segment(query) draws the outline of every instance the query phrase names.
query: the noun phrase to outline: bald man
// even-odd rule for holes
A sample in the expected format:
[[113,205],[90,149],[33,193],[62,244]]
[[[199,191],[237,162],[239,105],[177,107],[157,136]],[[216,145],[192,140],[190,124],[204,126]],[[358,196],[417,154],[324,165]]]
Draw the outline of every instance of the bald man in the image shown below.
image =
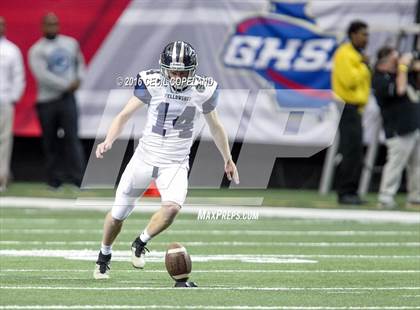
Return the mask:
[[[29,50],[29,64],[37,82],[37,111],[43,133],[43,141],[48,179],[48,185],[53,189],[59,188],[64,181],[69,181],[79,187],[82,179],[84,164],[84,157],[81,144],[78,137],[78,116],[76,102],[74,93],[79,87],[84,70],[84,59],[77,41],[73,38],[59,34],[59,19],[54,13],[47,13],[42,20],[42,28],[43,36]],[[61,128],[64,132],[64,143],[58,143],[57,132]],[[67,173],[60,173],[59,165],[66,167]],[[65,158],[59,158],[61,154],[66,154]],[[64,144],[65,150],[58,149]]]

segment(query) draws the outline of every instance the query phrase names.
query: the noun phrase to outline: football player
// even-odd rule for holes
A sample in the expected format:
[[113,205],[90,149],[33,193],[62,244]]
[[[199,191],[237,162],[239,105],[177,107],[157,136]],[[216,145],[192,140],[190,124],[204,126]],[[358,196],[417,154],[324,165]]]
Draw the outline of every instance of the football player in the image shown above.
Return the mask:
[[135,111],[147,105],[147,120],[142,136],[133,156],[125,169],[118,186],[112,210],[106,215],[104,226],[102,243],[94,271],[94,279],[107,279],[109,275],[112,245],[121,229],[123,222],[133,210],[135,201],[145,190],[154,179],[161,195],[161,207],[151,218],[145,229],[132,243],[132,265],[136,268],[144,268],[145,261],[146,244],[170,225],[180,210],[186,198],[188,182],[187,178],[189,153],[193,142],[194,126],[198,117],[203,114],[214,141],[224,160],[224,169],[228,179],[239,183],[238,173],[235,164],[232,160],[226,133],[220,121],[216,110],[218,95],[217,83],[196,75],[197,57],[195,50],[188,42],[177,41],[166,45],[160,57],[160,70],[142,71],[138,74],[134,94],[119,114],[114,119],[103,142],[98,145],[96,151],[97,158],[103,158],[104,153],[110,150],[114,142],[122,131],[125,124]]

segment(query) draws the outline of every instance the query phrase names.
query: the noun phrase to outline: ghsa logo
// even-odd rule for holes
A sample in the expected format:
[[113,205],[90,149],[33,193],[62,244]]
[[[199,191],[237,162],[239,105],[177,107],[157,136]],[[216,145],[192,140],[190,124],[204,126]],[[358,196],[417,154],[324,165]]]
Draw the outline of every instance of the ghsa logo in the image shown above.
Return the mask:
[[322,33],[317,27],[313,19],[305,13],[306,2],[291,2],[271,1],[271,10],[267,13],[245,19],[236,26],[235,32],[228,40],[223,57],[224,64],[229,67],[234,68],[248,69],[253,71],[273,85],[275,89],[284,91],[277,91],[277,101],[282,106],[319,107],[330,102],[330,86],[331,58],[337,46],[337,40],[335,36]]

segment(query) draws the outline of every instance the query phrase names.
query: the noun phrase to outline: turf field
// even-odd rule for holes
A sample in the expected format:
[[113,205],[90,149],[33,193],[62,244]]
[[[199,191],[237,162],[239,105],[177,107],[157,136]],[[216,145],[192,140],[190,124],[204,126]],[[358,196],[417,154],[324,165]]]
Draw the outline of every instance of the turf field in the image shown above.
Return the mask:
[[[194,202],[203,198],[217,198],[219,202],[224,198],[234,197],[235,198],[241,197],[246,199],[255,197],[262,198],[262,205],[275,207],[280,206],[286,207],[313,208],[343,208],[337,202],[336,193],[331,193],[321,197],[316,191],[310,190],[306,190],[250,189],[193,189],[189,188],[188,193],[187,202]],[[61,198],[67,198],[71,199],[82,198],[113,198],[115,193],[114,189],[106,189],[86,190],[80,191],[69,185],[64,185],[57,191],[51,191],[44,183],[22,182],[12,183],[4,193],[0,193],[0,197],[5,196],[32,197]],[[357,206],[356,209],[377,209],[377,193],[369,193],[363,198],[367,203],[362,206]],[[405,205],[406,194],[397,194],[396,201],[400,210],[406,210]],[[411,209],[407,211],[420,211],[420,209]]]
[[[97,211],[2,208],[1,212],[0,249],[0,309],[420,309],[420,230],[418,224],[369,223],[303,219],[213,220],[199,221],[196,216],[181,214],[170,229],[151,241],[146,270],[134,270],[129,263],[129,247],[136,234],[144,227],[150,214],[131,214],[114,248],[111,279],[99,282],[92,279],[92,273],[101,235],[103,212]],[[181,242],[192,256],[193,265],[192,279],[200,288],[188,289],[172,288],[173,282],[166,273],[163,256],[167,244],[174,241]]]

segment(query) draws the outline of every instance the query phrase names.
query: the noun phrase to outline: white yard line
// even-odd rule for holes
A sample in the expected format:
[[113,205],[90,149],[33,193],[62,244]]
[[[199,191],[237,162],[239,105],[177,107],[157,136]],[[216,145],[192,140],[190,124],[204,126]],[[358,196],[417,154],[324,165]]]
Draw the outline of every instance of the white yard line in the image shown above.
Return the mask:
[[[194,262],[221,261],[237,261],[263,263],[317,263],[316,259],[322,258],[323,259],[419,259],[420,255],[364,255],[318,254],[265,254],[261,255],[255,254],[219,254],[215,255],[191,255]],[[0,250],[0,256],[23,257],[58,257],[76,260],[87,260],[92,261],[96,260],[98,251],[85,249],[77,250],[32,249],[17,250]],[[113,251],[113,261],[130,261],[130,251]],[[166,252],[152,251],[146,254],[149,262],[161,262]]]
[[238,305],[224,306],[198,305],[185,305],[181,306],[171,305],[158,305],[153,305],[10,305],[0,306],[0,309],[11,310],[22,310],[55,309],[134,309],[192,309],[190,310],[199,309],[226,310],[407,310],[420,309],[420,306],[333,306],[335,307],[327,306],[242,306]]
[[[264,217],[273,218],[296,218],[311,219],[344,220],[364,222],[389,222],[409,224],[420,223],[420,212],[389,211],[338,209],[293,208],[275,207],[247,207],[215,205],[207,205],[187,204],[183,206],[182,212],[188,214],[197,214],[201,211],[211,212],[216,210],[219,212],[237,212],[241,213],[258,212],[260,218]],[[108,199],[75,199],[58,199],[46,198],[24,197],[2,197],[0,201],[0,207],[34,208],[84,210],[98,210],[105,211],[109,210],[112,205],[112,200]],[[155,211],[160,207],[160,203],[153,203],[140,201],[137,208],[133,212],[151,212]]]
[[[0,224],[11,223],[16,224],[20,223],[25,224],[41,224],[62,223],[63,219],[48,217],[12,217],[4,216],[0,218]],[[177,223],[182,223],[189,224],[194,223],[201,226],[207,226],[214,225],[218,226],[229,225],[235,223],[239,225],[244,225],[244,223],[236,220],[223,220],[201,221],[194,219],[189,219],[177,218]],[[301,219],[287,218],[282,221],[287,222],[287,226],[314,225],[330,223],[334,224],[337,220],[317,219]],[[71,220],[79,224],[83,223],[94,224],[96,223],[103,224],[103,217],[95,218],[80,218],[84,213],[80,213],[75,217],[71,216]],[[133,224],[148,223],[149,218],[128,217],[127,223]],[[384,234],[391,233],[412,233],[412,230],[386,230],[382,231],[377,231],[381,234],[383,232]],[[271,219],[271,224],[269,218],[264,218],[266,223],[274,225],[278,225],[279,221],[275,218]],[[338,231],[341,232],[347,232],[355,234],[359,233],[359,230],[355,231],[349,230]],[[25,211],[29,211],[35,214],[36,210],[29,207]],[[365,230],[361,230],[360,234],[368,233],[371,231]],[[66,211],[66,209],[56,209],[57,213],[61,211]],[[328,233],[330,231],[324,230],[320,232]],[[1,199],[0,200],[0,208],[2,208]],[[247,225],[252,225],[255,223],[251,222]],[[293,230],[292,232],[296,231],[299,232],[299,230]]]
[[57,281],[58,279],[58,281],[62,280],[66,281],[71,280],[86,280],[86,277],[81,277],[77,278],[71,277],[67,278],[59,277],[42,277],[39,279],[44,280],[52,280]]
[[[264,269],[225,269],[203,270],[195,270],[194,268],[194,273],[281,273],[314,274],[323,274],[356,273],[381,274],[381,273],[388,274],[386,273],[395,274],[413,274],[420,273],[420,270],[363,270],[359,269],[353,270],[301,270],[292,269],[294,270]],[[1,273],[18,273],[22,272],[24,273],[28,272],[41,273],[57,272],[84,273],[86,272],[91,273],[93,269],[0,269]],[[158,269],[146,269],[141,271],[141,273],[166,273],[166,270]],[[113,273],[131,273],[136,272],[132,269],[113,269]],[[62,277],[63,281],[64,280],[69,278]]]
[[[403,291],[420,290],[420,287],[253,287],[249,286],[239,287],[203,287],[194,288],[193,290],[182,290],[187,292],[193,291],[204,290],[241,291]],[[0,289],[9,290],[83,290],[101,291],[104,290],[114,291],[155,290],[179,290],[179,288],[169,287],[139,287],[141,286],[133,287],[134,286],[126,287],[90,287],[82,286],[84,287],[70,286],[7,286],[1,285]]]
[[[420,242],[235,242],[198,242],[178,241],[186,246],[193,247],[206,247],[217,246],[240,247],[248,246],[267,247],[271,247],[275,246],[282,247],[368,247],[407,247],[411,248],[412,247],[416,248],[420,247]],[[89,245],[98,245],[98,241],[25,241],[1,240],[0,245],[75,245],[85,246]],[[153,242],[153,245],[160,246],[169,244],[166,242]],[[120,245],[131,245],[131,242],[119,242]]]
[[[230,229],[222,230],[206,229],[196,230],[186,229],[180,230],[179,229],[173,230],[171,229],[164,233],[176,234],[201,234],[224,235],[269,235],[292,236],[401,236],[420,236],[420,231],[376,231],[372,230],[366,231],[338,230],[329,231],[325,230],[273,230],[250,230],[246,229],[242,230],[228,230]],[[25,228],[19,229],[15,228],[11,229],[5,228],[0,228],[0,232],[7,233],[27,233],[31,234],[54,233],[61,233],[65,234],[78,233],[101,233],[101,229],[69,229],[63,228],[59,229],[43,228],[33,228],[29,229]],[[138,230],[129,229],[125,229],[124,232],[138,232]],[[62,224],[64,220],[56,221]],[[176,220],[178,225],[180,220]],[[194,220],[195,224],[199,222]],[[101,223],[104,221],[101,218]]]
[[[166,234],[175,235],[189,235],[193,234],[198,235],[233,235],[270,236],[296,235],[297,236],[338,236],[369,235],[371,231],[358,233],[351,231],[293,231],[271,230],[249,230],[245,229],[241,230],[217,230],[209,229],[193,230],[189,229],[185,230],[175,229],[170,229],[164,233]],[[65,234],[102,234],[102,229],[94,229],[74,228],[70,229],[66,228],[57,229],[45,228],[28,228],[16,229],[0,228],[0,233],[25,234]],[[400,235],[398,231],[389,232],[385,231],[379,232],[376,234],[372,230],[372,235]],[[405,231],[402,235],[420,235],[420,232],[412,231]],[[131,233],[138,233],[139,229],[125,229],[124,232]]]
[[[26,217],[28,218],[22,217],[0,217],[0,223],[5,224],[5,223],[20,224],[51,224],[55,223],[60,224],[67,219],[59,218],[39,218],[41,217],[34,218]],[[79,224],[83,223],[92,224],[103,224],[103,218],[94,218],[90,219],[82,218],[72,217],[72,221],[76,222]],[[130,218],[128,221],[131,223],[146,223],[150,220],[148,218],[138,219]],[[194,223],[198,223],[196,219],[177,219],[177,223],[184,223],[189,224]]]
[[[239,254],[234,254],[230,255],[192,255],[192,260],[196,262],[223,261],[236,261],[248,263],[256,263],[265,264],[269,263],[274,264],[314,264],[318,262],[317,260],[301,258],[289,257],[282,258],[275,255],[259,255],[251,254],[247,255]],[[96,261],[98,250],[59,250],[37,249],[33,249],[31,250],[0,250],[0,256],[23,257],[57,257],[74,260],[79,260]],[[113,251],[113,261],[131,261],[131,253],[128,251]],[[147,262],[161,262],[164,260],[165,252],[152,251],[147,254]]]

